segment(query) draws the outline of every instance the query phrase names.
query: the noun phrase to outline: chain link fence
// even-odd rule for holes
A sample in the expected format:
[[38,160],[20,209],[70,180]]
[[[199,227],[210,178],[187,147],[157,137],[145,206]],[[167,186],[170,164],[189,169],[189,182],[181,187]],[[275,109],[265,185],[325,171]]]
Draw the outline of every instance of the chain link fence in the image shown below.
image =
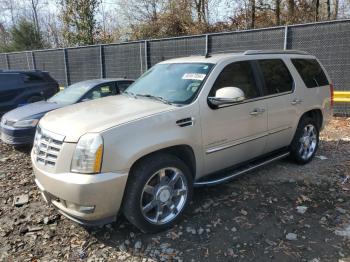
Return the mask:
[[[88,46],[84,47],[31,51],[0,54],[0,69],[38,69],[48,71],[62,86],[88,79],[110,77],[116,77],[137,78],[150,67],[159,62],[167,59],[192,55],[203,55],[208,52],[215,53],[245,50],[272,49],[293,49],[306,51],[318,57],[326,68],[334,82],[335,90],[340,91],[350,91],[350,20],[333,21],[249,30],[201,35],[139,41],[117,44]],[[335,113],[350,116],[350,103],[336,103],[335,108]]]

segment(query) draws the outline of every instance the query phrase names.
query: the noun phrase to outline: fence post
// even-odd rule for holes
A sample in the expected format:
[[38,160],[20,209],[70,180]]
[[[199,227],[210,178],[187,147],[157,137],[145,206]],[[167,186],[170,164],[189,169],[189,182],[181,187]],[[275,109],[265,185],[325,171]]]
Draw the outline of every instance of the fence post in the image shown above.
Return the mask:
[[100,68],[101,78],[105,78],[105,74],[104,61],[104,54],[103,45],[101,45],[99,46],[100,56]]
[[34,53],[32,50],[31,53],[32,61],[33,69],[36,70],[36,63]]
[[209,53],[209,36],[207,33],[205,36],[205,55],[206,57]]
[[64,55],[64,64],[65,74],[65,78],[66,86],[69,86],[70,82],[68,68],[68,64],[67,49],[65,48],[63,49]]
[[142,42],[139,42],[139,48],[140,62],[140,75],[144,74],[143,73],[143,63],[142,48]]
[[8,57],[8,55],[6,52],[5,56],[6,62],[7,70],[10,70],[10,65]]
[[145,53],[145,71],[149,70],[148,69],[149,62],[148,57],[148,41],[146,40],[144,41]]
[[29,56],[28,58],[29,52],[25,52],[27,63],[28,70],[30,70],[31,69],[29,61]]
[[285,26],[284,39],[284,47],[283,45],[284,50],[287,50],[288,48],[288,25]]

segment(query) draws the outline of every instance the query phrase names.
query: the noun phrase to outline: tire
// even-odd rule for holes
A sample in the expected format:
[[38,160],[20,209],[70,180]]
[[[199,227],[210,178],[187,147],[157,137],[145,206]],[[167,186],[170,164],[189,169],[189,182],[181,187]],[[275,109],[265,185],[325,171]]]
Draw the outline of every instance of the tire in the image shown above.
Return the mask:
[[31,103],[38,102],[43,100],[43,97],[39,96],[31,96],[33,97],[29,97],[27,100],[27,103]]
[[[180,220],[192,197],[193,191],[193,178],[189,168],[185,163],[175,156],[167,154],[156,154],[145,158],[136,164],[132,169],[127,184],[126,191],[124,197],[122,210],[125,216],[131,223],[144,232],[152,233],[164,230],[170,228]],[[174,179],[176,174],[177,179]]]
[[291,156],[297,163],[302,165],[310,162],[314,157],[319,145],[319,128],[316,121],[312,118],[308,117],[302,117],[299,122],[297,129],[290,147]]

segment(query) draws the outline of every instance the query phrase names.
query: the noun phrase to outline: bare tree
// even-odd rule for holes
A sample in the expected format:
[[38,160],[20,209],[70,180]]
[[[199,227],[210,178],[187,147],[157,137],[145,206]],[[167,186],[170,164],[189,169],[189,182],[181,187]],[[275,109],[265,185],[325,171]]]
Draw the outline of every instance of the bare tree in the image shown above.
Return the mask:
[[31,0],[31,6],[33,15],[33,19],[36,29],[39,34],[40,30],[40,29],[38,17],[38,8],[39,0]]

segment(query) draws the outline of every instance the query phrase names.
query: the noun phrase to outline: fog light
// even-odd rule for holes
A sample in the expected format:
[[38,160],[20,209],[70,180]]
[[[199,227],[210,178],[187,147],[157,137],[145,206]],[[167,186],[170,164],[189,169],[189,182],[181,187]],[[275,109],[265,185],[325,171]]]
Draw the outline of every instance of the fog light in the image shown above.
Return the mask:
[[83,213],[89,214],[94,212],[95,208],[95,206],[84,206],[80,205],[70,202],[66,201],[66,206],[69,210],[70,209]]

